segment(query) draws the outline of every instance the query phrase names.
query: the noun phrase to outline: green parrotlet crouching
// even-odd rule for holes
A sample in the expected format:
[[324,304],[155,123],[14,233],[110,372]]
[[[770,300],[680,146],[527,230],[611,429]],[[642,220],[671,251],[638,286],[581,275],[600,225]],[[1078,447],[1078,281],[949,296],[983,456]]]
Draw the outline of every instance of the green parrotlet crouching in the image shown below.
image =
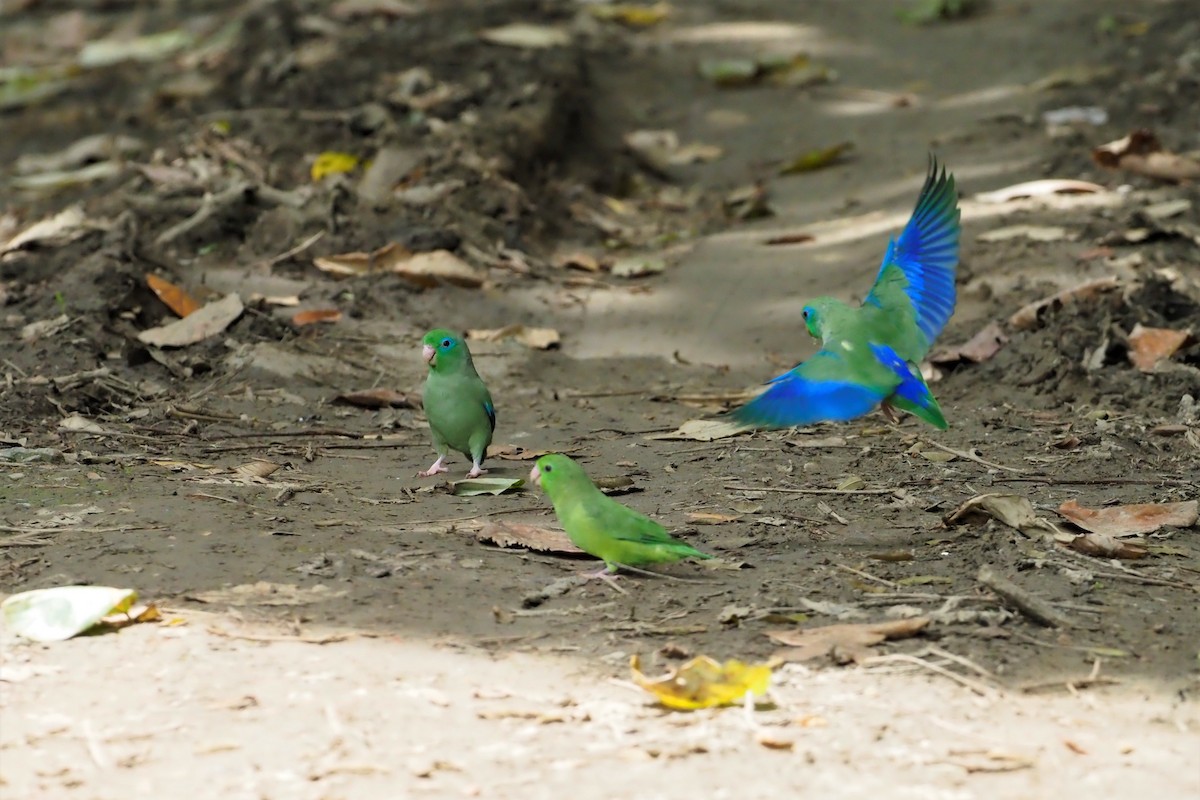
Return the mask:
[[[571,541],[586,552],[605,561],[607,573],[616,572],[621,565],[633,567],[649,564],[674,562],[688,557],[708,559],[713,557],[669,536],[662,525],[606,496],[593,484],[580,465],[564,454],[548,454],[538,459],[530,474],[530,481],[542,487],[554,505],[555,513]],[[604,570],[588,576],[610,578]]]
[[477,477],[486,472],[482,466],[496,426],[496,412],[489,391],[476,371],[467,345],[458,334],[443,329],[435,329],[426,334],[423,340],[422,354],[429,367],[423,393],[423,403],[438,458],[427,470],[418,473],[422,478],[449,471],[443,464],[450,450],[456,450],[472,460],[472,467],[466,477]]

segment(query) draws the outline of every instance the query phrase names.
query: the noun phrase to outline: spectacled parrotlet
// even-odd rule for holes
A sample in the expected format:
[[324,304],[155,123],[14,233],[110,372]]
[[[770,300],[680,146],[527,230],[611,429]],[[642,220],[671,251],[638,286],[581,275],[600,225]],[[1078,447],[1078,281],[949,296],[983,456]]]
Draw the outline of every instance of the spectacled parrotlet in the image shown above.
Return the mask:
[[423,337],[422,356],[429,366],[423,393],[423,405],[429,424],[437,459],[427,470],[417,473],[422,477],[429,477],[441,472],[449,472],[444,462],[451,449],[472,460],[472,468],[467,474],[468,479],[486,473],[482,465],[493,437],[496,421],[496,411],[488,389],[476,371],[466,342],[456,333],[443,329],[434,329]]
[[823,421],[846,421],[865,415],[879,405],[889,420],[896,421],[895,408],[909,413],[942,430],[948,427],[940,408],[921,375],[919,365],[954,312],[956,299],[955,273],[959,258],[960,217],[954,178],[931,157],[929,170],[911,217],[898,237],[890,240],[873,287],[859,306],[852,306],[830,296],[813,299],[802,311],[808,333],[822,341],[822,348],[811,358],[772,380],[762,394],[728,415],[746,426],[771,429],[807,425]]
[[562,454],[547,454],[537,460],[530,474],[530,481],[543,489],[553,504],[556,516],[572,542],[586,552],[605,561],[605,570],[586,574],[588,578],[616,579],[613,575],[621,566],[636,567],[643,565],[674,562],[687,558],[709,559],[713,557],[671,537],[662,525],[639,512],[621,504],[601,492],[577,462]]

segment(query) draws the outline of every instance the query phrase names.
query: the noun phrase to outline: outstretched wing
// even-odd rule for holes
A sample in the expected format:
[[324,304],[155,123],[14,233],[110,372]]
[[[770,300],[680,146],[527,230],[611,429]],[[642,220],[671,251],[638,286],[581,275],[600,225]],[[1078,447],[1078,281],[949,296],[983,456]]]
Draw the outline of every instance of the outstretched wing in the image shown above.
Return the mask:
[[956,301],[955,270],[958,263],[960,220],[954,177],[938,167],[936,160],[931,158],[929,171],[913,213],[899,237],[890,241],[874,285],[865,302],[890,313],[911,314],[925,341],[925,350],[931,345],[952,315]]
[[892,386],[872,386],[848,376],[854,372],[841,353],[825,348],[803,363],[772,380],[767,390],[747,404],[731,412],[729,416],[740,423],[760,428],[785,428],[827,421],[847,421],[869,413],[892,391]]

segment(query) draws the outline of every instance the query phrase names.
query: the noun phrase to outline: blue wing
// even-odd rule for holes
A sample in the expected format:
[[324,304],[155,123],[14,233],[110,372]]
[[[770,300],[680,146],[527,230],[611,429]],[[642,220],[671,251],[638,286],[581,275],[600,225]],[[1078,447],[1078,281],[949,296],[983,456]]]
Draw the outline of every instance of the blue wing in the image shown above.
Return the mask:
[[911,366],[891,348],[885,345],[872,343],[868,345],[879,362],[896,375],[899,381],[887,399],[892,405],[914,414],[938,428],[944,430],[948,427],[939,406],[919,372],[914,372]]
[[933,342],[952,315],[955,304],[955,272],[959,256],[960,215],[954,178],[942,168],[940,174],[936,160],[931,158],[930,168],[913,213],[899,237],[890,241],[874,286],[865,301],[881,308],[902,300],[901,291],[911,305],[917,325],[929,343]]
[[783,428],[812,424],[823,421],[846,421],[865,415],[878,405],[891,390],[869,387],[837,375],[849,371],[840,356],[827,350],[821,350],[806,362],[772,380],[766,391],[744,406],[729,413],[731,417],[741,423],[762,428]]

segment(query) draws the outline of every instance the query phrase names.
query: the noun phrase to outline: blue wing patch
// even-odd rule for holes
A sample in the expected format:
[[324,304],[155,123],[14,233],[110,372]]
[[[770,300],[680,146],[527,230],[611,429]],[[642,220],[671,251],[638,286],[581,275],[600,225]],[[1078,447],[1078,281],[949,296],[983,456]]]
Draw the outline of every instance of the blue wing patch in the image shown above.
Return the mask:
[[955,304],[955,271],[959,258],[960,212],[957,206],[957,193],[953,176],[947,174],[944,168],[939,171],[937,161],[931,158],[930,168],[913,213],[899,237],[889,242],[874,286],[865,301],[882,307],[876,292],[893,266],[901,271],[905,280],[903,291],[912,303],[917,325],[931,344],[952,316]]
[[805,375],[805,371],[814,371],[840,359],[827,351],[821,351],[800,366],[773,379],[766,391],[744,406],[729,413],[731,417],[740,423],[766,428],[783,428],[812,424],[823,421],[847,421],[867,414],[885,397],[881,391],[846,380],[810,378]]
[[484,403],[484,408],[490,422],[491,429],[494,433],[496,426],[496,414],[494,406],[492,402],[489,401]]

